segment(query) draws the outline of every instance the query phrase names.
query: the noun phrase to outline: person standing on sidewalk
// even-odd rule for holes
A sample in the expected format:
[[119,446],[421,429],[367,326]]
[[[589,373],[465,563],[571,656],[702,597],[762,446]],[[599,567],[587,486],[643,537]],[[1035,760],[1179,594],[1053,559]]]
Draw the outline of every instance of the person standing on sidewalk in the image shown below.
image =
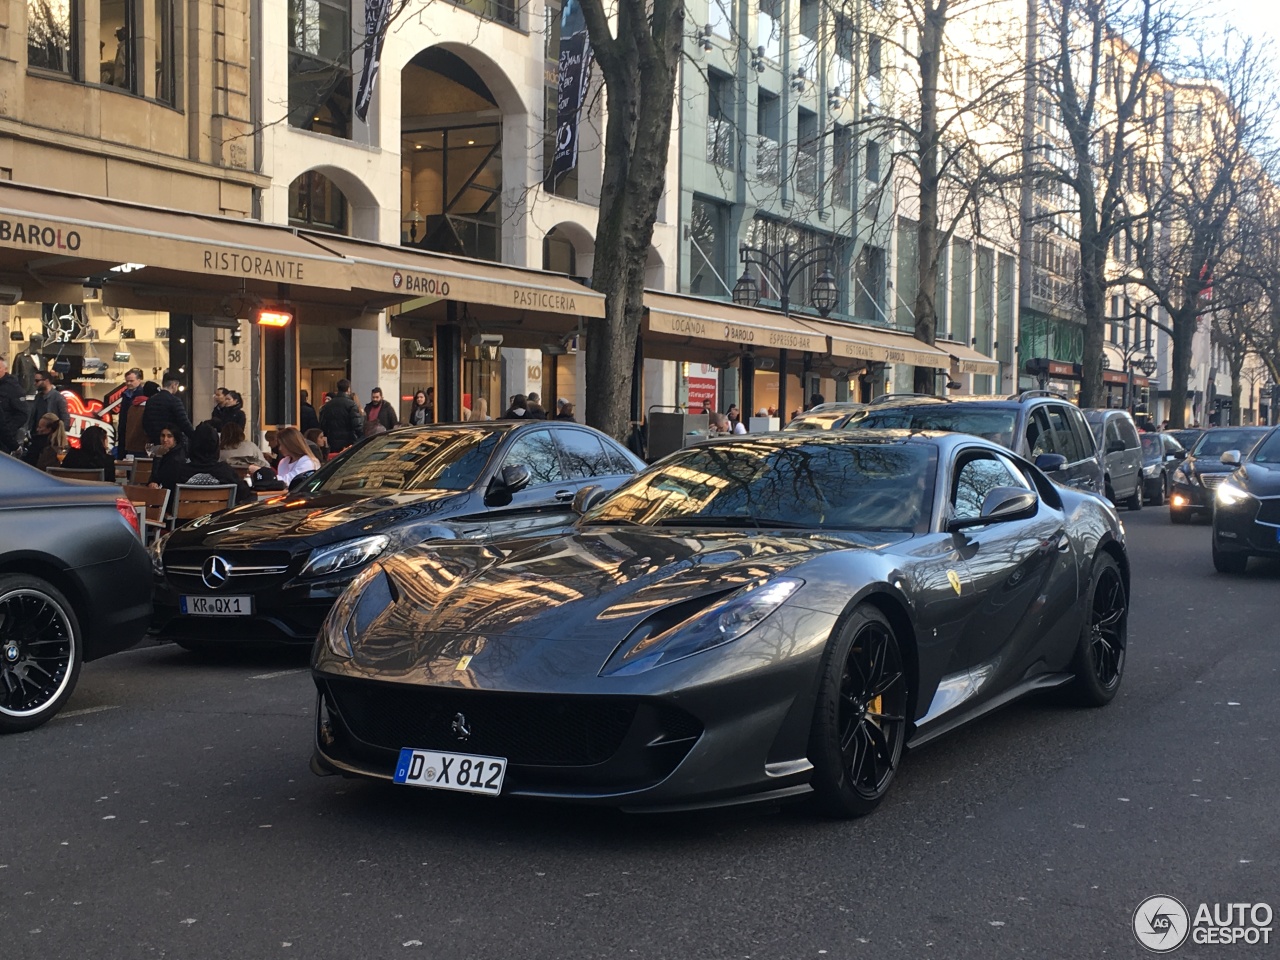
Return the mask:
[[350,446],[363,436],[364,420],[361,409],[350,394],[350,381],[344,378],[337,382],[335,396],[323,405],[318,414],[320,427],[324,432],[331,452],[336,453]]

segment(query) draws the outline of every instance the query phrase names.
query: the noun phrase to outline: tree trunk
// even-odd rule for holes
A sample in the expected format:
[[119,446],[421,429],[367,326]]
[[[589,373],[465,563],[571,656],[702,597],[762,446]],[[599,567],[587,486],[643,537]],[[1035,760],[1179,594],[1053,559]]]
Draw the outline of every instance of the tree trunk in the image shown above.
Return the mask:
[[1229,422],[1233,427],[1242,425],[1243,412],[1241,402],[1243,387],[1242,377],[1244,360],[1244,354],[1238,350],[1233,349],[1232,354],[1229,359],[1231,382],[1231,409]]
[[582,5],[605,84],[608,117],[604,152],[605,158],[591,286],[605,295],[605,317],[588,321],[585,422],[616,438],[624,439],[628,433],[633,382],[636,370],[635,349],[643,318],[645,274],[659,204],[666,185],[665,176],[682,36],[683,4],[677,0],[655,0],[650,10],[625,5],[617,9],[616,36],[611,33],[601,0],[589,0]]
[[1106,398],[1103,377],[1103,358],[1105,334],[1106,242],[1098,237],[1095,220],[1091,217],[1082,217],[1082,228],[1079,244],[1081,255],[1081,302],[1085,317],[1084,342],[1081,376],[1080,406],[1085,409],[1102,407]]
[[[940,254],[938,221],[939,161],[938,128],[938,71],[947,13],[947,4],[943,2],[935,5],[926,4],[920,31],[920,51],[918,59],[921,76],[920,99],[921,114],[918,140],[919,186],[919,221],[917,230],[918,286],[914,307],[914,337],[931,346],[936,340],[938,268]],[[923,394],[936,394],[937,371],[932,367],[915,366],[913,391]]]
[[1187,426],[1186,412],[1193,343],[1198,314],[1198,297],[1189,301],[1185,299],[1179,309],[1170,317],[1173,334],[1172,368],[1170,388],[1170,405],[1169,418],[1171,428],[1179,429]]

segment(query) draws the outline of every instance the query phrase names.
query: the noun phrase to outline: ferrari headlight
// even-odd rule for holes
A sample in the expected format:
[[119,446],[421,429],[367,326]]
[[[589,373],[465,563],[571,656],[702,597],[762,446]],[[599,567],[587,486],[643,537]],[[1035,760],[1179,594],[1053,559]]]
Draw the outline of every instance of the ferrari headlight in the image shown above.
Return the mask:
[[375,558],[385,550],[389,542],[388,536],[379,535],[349,540],[313,551],[299,575],[304,578],[326,576],[343,570],[360,566]]
[[1221,506],[1230,506],[1242,503],[1253,498],[1251,494],[1242,489],[1233,482],[1228,480],[1219,485],[1216,492],[1217,503]]
[[771,580],[750,584],[737,590],[686,620],[666,630],[644,637],[637,642],[623,644],[613,653],[601,671],[601,676],[635,675],[664,663],[669,663],[738,639],[762,622],[791,596],[805,581],[796,578],[780,577]]
[[380,564],[375,564],[362,571],[348,587],[331,610],[322,630],[330,650],[334,655],[346,659],[352,658],[354,654],[354,644],[362,632],[382,613],[395,602],[390,580]]

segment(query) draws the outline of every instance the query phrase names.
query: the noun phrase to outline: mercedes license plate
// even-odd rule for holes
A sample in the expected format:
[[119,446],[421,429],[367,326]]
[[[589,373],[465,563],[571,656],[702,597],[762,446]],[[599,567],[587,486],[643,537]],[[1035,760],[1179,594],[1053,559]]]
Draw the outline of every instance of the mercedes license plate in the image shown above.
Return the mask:
[[208,616],[249,616],[253,614],[252,596],[185,596],[180,597],[180,610],[185,615]]
[[399,784],[496,796],[500,794],[507,762],[505,758],[436,752],[404,747],[400,752],[393,781]]

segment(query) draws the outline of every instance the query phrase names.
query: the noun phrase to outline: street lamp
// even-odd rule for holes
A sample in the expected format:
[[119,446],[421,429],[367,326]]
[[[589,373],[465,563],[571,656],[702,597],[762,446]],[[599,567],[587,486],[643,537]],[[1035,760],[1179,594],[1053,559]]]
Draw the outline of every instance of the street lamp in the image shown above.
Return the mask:
[[[1136,342],[1123,353],[1123,370],[1126,380],[1125,408],[1132,412],[1134,406],[1133,399],[1133,370],[1136,366],[1148,379],[1155,373],[1158,367],[1158,362],[1150,352],[1154,341],[1147,340]],[[1134,361],[1132,357],[1140,351],[1145,351],[1145,355],[1140,360]]]
[[[744,265],[744,272],[735,284],[732,293],[734,304],[756,308],[761,300],[761,280],[768,290],[776,292],[782,315],[789,317],[791,309],[790,288],[811,268],[821,263],[824,269],[813,283],[809,293],[809,302],[824,319],[837,307],[841,290],[830,269],[832,262],[838,259],[835,245],[824,244],[799,252],[787,241],[778,252],[773,252],[744,244],[740,248],[740,260]],[[780,350],[779,409],[784,422],[786,417],[786,370],[787,350]],[[760,273],[760,282],[752,273],[753,264]]]

